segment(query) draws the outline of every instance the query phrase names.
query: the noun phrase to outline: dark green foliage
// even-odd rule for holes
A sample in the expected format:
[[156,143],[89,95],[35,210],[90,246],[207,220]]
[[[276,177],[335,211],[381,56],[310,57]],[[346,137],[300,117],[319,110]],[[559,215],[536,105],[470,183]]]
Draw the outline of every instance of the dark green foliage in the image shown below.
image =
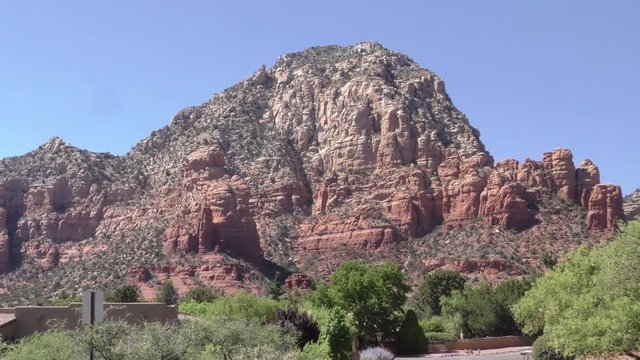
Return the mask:
[[543,264],[546,268],[551,269],[557,264],[557,259],[548,252],[544,251],[546,252],[543,252],[540,258]]
[[211,289],[207,287],[198,287],[188,291],[185,295],[184,301],[191,301],[199,303],[213,302],[217,297]]
[[120,286],[113,291],[106,294],[105,299],[108,302],[140,302],[140,291],[138,287],[130,284]]
[[402,324],[396,337],[395,348],[397,355],[412,355],[426,353],[427,349],[427,339],[424,334],[424,331],[420,325],[417,316],[413,310],[409,309],[406,314]]
[[433,315],[439,315],[441,311],[440,297],[450,295],[453,290],[462,290],[466,281],[458,272],[447,270],[438,270],[428,274],[419,288],[416,303],[419,312],[422,314],[429,311]]
[[310,318],[306,312],[301,312],[296,308],[290,307],[288,308],[279,310],[276,316],[275,323],[284,328],[291,327],[296,330],[297,336],[296,343],[300,349],[303,349],[306,344],[310,342],[317,342],[320,335],[320,329],[316,321]]
[[592,356],[606,356],[636,350],[640,341],[640,221],[632,221],[622,228],[614,240],[605,242],[594,248],[582,247],[571,253],[563,263],[537,280],[534,286],[513,308],[517,319],[523,324],[526,332],[532,334],[543,332],[555,349],[562,354],[581,357]]
[[67,306],[72,303],[75,302],[82,302],[82,297],[80,296],[71,296],[67,293],[63,293],[57,298],[53,301],[53,305],[56,306]]
[[328,343],[330,349],[329,353],[332,359],[337,360],[346,360],[351,359],[351,338],[349,328],[346,322],[346,317],[345,312],[338,308],[334,308],[330,312],[328,320],[322,330],[323,339]]
[[440,321],[437,321],[433,318],[428,321],[426,321],[420,324],[425,332],[445,332],[445,328],[444,327]]
[[322,282],[317,285],[317,286],[314,292],[311,294],[310,299],[311,303],[316,307],[329,309],[334,307],[335,305],[331,296],[329,292],[329,287],[326,283]]
[[404,275],[396,264],[388,263],[381,265],[370,265],[354,262],[346,262],[339,267],[332,277],[332,284],[328,292],[336,306],[351,313],[356,329],[369,341],[376,339],[376,332],[383,332],[387,337],[393,334],[400,324],[403,314],[402,308],[406,301],[406,295],[410,288],[405,282]]
[[243,292],[238,292],[232,296],[219,297],[210,302],[182,301],[180,304],[179,311],[188,314],[208,318],[231,317],[255,321],[262,323],[268,323],[273,322],[277,314],[285,305],[280,301]]
[[427,339],[428,343],[440,343],[450,341],[454,341],[458,339],[455,335],[443,332],[425,332],[425,336]]
[[511,307],[520,299],[531,286],[531,281],[527,279],[519,280],[507,280],[496,286],[485,283],[472,287],[468,287],[463,291],[454,291],[450,296],[442,298],[442,314],[446,317],[457,323],[465,337],[475,337],[521,335],[521,330],[515,321],[511,312]]
[[273,299],[278,299],[284,294],[283,283],[280,272],[277,272],[272,283],[269,285],[268,290],[269,296]]
[[571,360],[575,357],[566,357],[554,349],[549,343],[548,339],[543,335],[537,339],[534,343],[532,348],[532,352],[533,360]]
[[157,297],[157,301],[164,303],[168,305],[173,305],[177,304],[178,298],[178,293],[171,280],[163,285],[158,293]]

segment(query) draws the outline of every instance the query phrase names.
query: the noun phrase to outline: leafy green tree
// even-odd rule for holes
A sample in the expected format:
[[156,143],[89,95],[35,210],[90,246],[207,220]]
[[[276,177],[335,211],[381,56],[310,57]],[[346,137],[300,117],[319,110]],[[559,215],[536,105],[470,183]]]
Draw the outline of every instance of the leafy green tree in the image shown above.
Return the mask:
[[197,287],[190,290],[185,294],[184,301],[190,301],[198,303],[209,303],[214,301],[217,297],[213,291],[213,290],[207,287]]
[[427,344],[428,342],[423,330],[418,321],[417,315],[413,310],[409,309],[406,314],[401,326],[396,337],[395,347],[396,349],[396,354],[401,355],[409,355],[422,354],[427,352]]
[[122,303],[131,302],[140,302],[140,297],[141,297],[139,288],[137,286],[129,284],[125,284],[117,288],[113,291],[106,294],[105,299],[108,302],[124,302]]
[[332,299],[336,306],[351,313],[356,329],[369,340],[376,339],[376,333],[381,332],[387,335],[393,334],[400,324],[403,314],[402,308],[406,301],[408,292],[410,288],[405,282],[404,275],[397,265],[389,263],[381,265],[370,265],[354,262],[346,262],[339,267],[332,277],[332,282],[329,292]]
[[524,330],[531,334],[543,332],[550,345],[565,356],[598,356],[621,353],[636,349],[640,343],[640,221],[632,221],[622,228],[614,240],[600,245],[592,249],[583,247],[569,255],[566,261],[536,281],[532,289],[514,306],[514,313],[517,320],[524,324]]
[[329,348],[329,354],[333,360],[346,360],[351,359],[351,336],[345,313],[340,308],[335,308],[330,310],[329,317],[321,332],[323,337],[323,341],[327,343]]
[[163,285],[158,293],[157,297],[157,301],[164,303],[168,305],[173,305],[177,304],[178,300],[178,293],[172,282],[168,281]]
[[441,297],[450,295],[455,290],[463,290],[466,280],[457,272],[449,270],[438,270],[428,274],[419,288],[416,300],[416,306],[419,312],[422,314],[429,311],[433,315],[439,315],[441,311],[441,306],[440,301]]
[[512,305],[522,298],[531,285],[530,280],[526,279],[520,280],[512,279],[493,286],[487,283],[483,283],[472,287],[468,286],[462,291],[455,290],[450,296],[441,298],[443,316],[450,319],[455,325],[456,334],[461,331],[467,337],[501,336],[512,335],[521,335],[520,328],[514,319],[511,310]]
[[566,357],[554,349],[549,343],[546,337],[544,335],[537,338],[532,347],[532,355],[534,360],[570,360],[574,357]]
[[326,283],[322,282],[316,286],[316,288],[309,298],[313,306],[321,308],[332,309],[335,305],[331,296],[329,292],[329,287]]

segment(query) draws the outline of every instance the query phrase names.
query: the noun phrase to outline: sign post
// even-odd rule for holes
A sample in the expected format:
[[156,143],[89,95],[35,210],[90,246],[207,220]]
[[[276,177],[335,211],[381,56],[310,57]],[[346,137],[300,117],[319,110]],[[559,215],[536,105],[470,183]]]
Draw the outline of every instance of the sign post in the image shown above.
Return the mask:
[[[103,292],[98,290],[97,291],[87,290],[83,292],[82,319],[83,323],[91,325],[102,322],[104,318]],[[94,360],[94,355],[93,344],[90,350],[90,360]]]

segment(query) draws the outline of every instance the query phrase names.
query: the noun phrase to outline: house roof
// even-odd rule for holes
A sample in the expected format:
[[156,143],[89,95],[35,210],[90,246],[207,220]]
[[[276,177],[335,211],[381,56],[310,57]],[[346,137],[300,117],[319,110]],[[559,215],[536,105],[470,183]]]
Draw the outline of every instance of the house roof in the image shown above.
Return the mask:
[[16,318],[14,314],[0,313],[0,328],[1,328],[12,323],[16,320]]

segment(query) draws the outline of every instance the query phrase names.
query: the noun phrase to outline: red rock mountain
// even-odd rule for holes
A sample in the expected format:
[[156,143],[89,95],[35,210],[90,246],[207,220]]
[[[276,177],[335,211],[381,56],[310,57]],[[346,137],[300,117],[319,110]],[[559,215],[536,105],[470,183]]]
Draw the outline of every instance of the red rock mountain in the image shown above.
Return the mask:
[[252,77],[225,90],[202,105],[181,110],[166,127],[152,133],[124,156],[93,153],[75,148],[55,137],[27,155],[0,160],[0,272],[5,274],[0,284],[6,302],[33,302],[43,297],[76,292],[85,286],[108,286],[121,281],[139,282],[148,297],[162,280],[172,279],[182,291],[199,283],[230,289],[260,290],[275,271],[298,272],[287,284],[309,284],[310,279],[328,275],[343,259],[396,260],[417,280],[427,270],[443,266],[482,276],[510,276],[541,268],[537,259],[543,251],[561,252],[583,242],[595,242],[624,217],[620,187],[600,184],[598,167],[587,159],[576,167],[570,150],[556,149],[542,155],[542,161],[494,161],[480,140],[480,135],[448,97],[443,80],[407,57],[372,42],[348,47],[317,47],[281,56],[271,69],[260,68]]

